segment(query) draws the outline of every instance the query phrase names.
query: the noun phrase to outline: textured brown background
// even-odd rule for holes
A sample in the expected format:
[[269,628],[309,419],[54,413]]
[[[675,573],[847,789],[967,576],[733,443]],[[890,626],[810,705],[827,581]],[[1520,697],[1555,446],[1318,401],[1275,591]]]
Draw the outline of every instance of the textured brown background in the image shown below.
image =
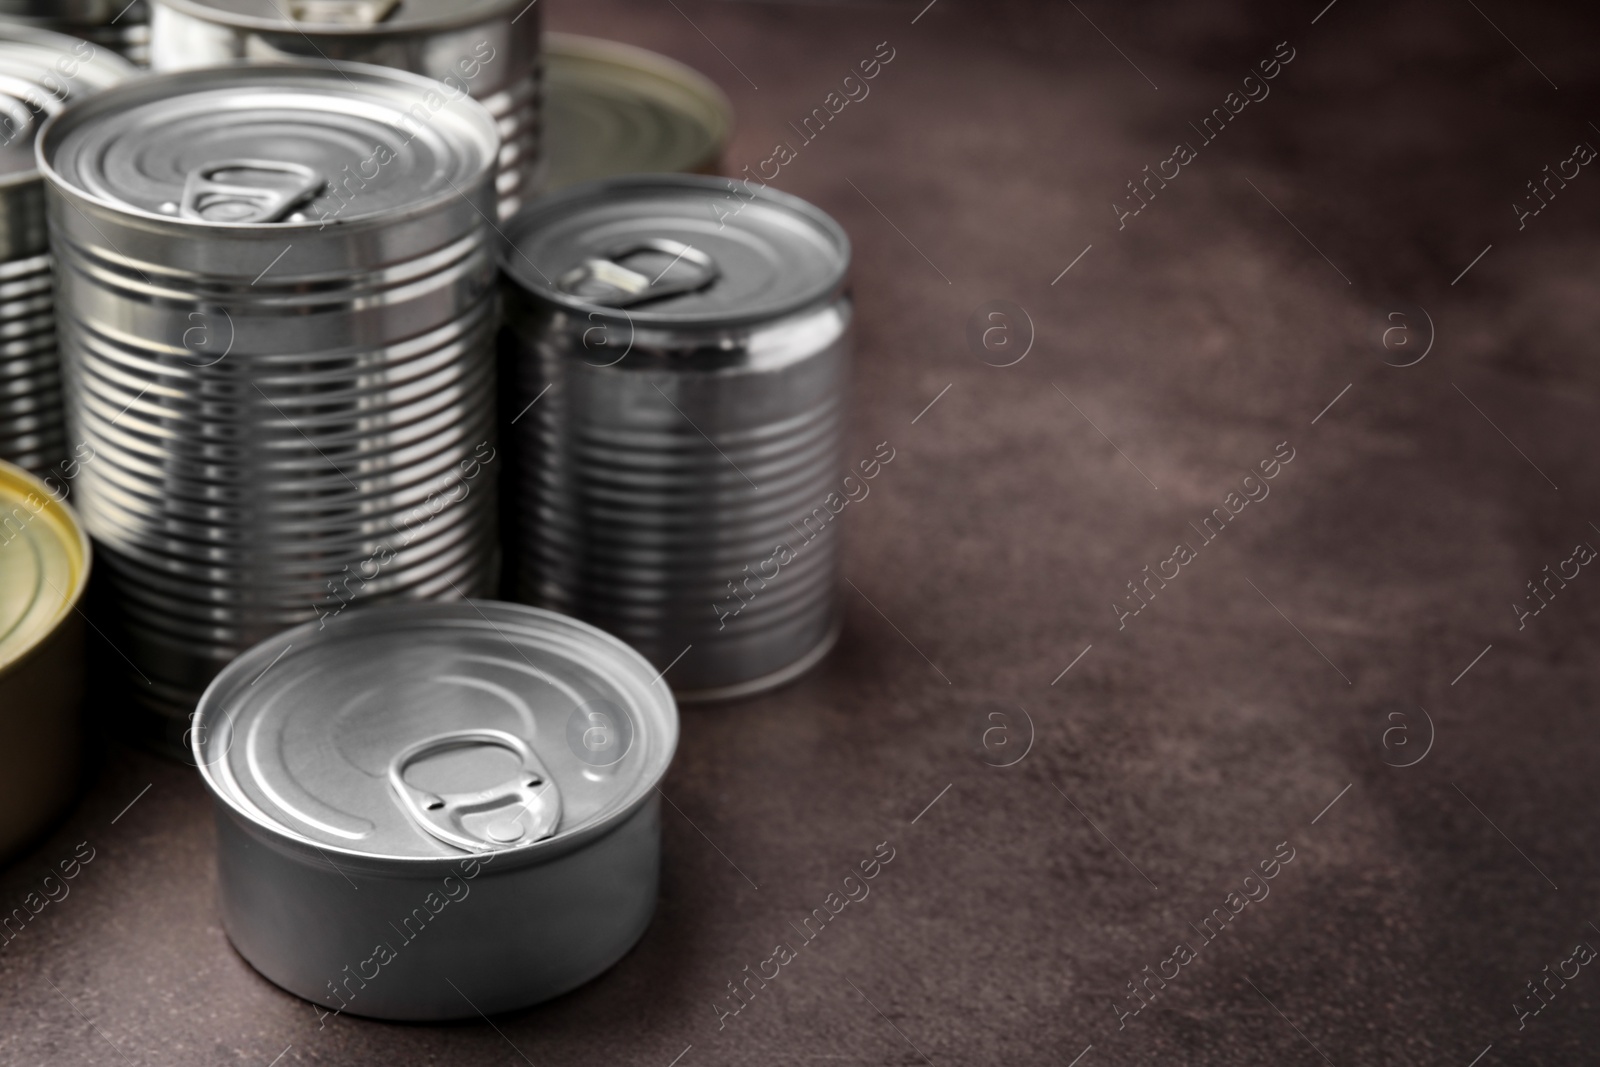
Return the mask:
[[[883,40],[897,57],[776,182],[834,212],[855,238],[859,344],[851,456],[888,439],[898,456],[846,516],[846,631],[840,648],[805,681],[759,700],[685,714],[683,748],[668,781],[662,907],[641,945],[606,976],[559,1001],[488,1024],[414,1028],[341,1018],[319,1031],[311,1007],[262,981],[228,947],[215,912],[209,805],[192,771],[114,746],[100,756],[91,790],[65,825],[0,877],[6,909],[85,838],[98,850],[71,890],[0,954],[0,1063],[130,1064],[566,1064],[1015,1063],[1099,1064],[1447,1064],[1596,1062],[1600,969],[1588,967],[1519,1033],[1511,1005],[1527,981],[1585,939],[1600,948],[1595,636],[1600,630],[1600,577],[1586,571],[1520,633],[1511,608],[1530,579],[1596,533],[1598,175],[1589,166],[1519,233],[1511,203],[1580,139],[1598,145],[1593,26],[1553,6],[1487,0],[1380,5],[1356,0],[1279,4],[962,4],[857,6],[607,0],[550,4],[548,26],[628,39],[693,63],[727,88],[741,114],[729,169],[756,162]],[[1271,88],[1120,233],[1108,205],[1284,39],[1298,52]],[[871,889],[720,1032],[712,1001],[883,840],[898,851]],[[1220,538],[1120,633],[1110,603],[1283,440],[1297,457]],[[1298,851],[1258,902],[1120,1032],[1111,1003],[1285,839]],[[966,346],[968,316],[994,298],[1026,307],[1038,339],[1016,367],[986,367]],[[1406,369],[1385,366],[1377,321],[1410,303],[1426,307],[1438,334],[1427,360]],[[1379,742],[1391,711],[1406,715],[1408,748]]]

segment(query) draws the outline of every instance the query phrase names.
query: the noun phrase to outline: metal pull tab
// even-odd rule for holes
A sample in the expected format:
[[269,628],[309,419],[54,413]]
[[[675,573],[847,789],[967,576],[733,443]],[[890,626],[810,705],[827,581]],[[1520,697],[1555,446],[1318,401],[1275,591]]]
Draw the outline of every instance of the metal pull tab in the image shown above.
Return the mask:
[[[446,733],[419,743],[399,754],[391,764],[389,778],[404,810],[425,832],[443,842],[465,850],[477,852],[530,843],[552,835],[560,821],[561,803],[559,791],[530,747],[519,737],[498,730],[482,729]],[[419,760],[454,749],[491,745],[510,751],[520,759],[520,773],[474,792],[436,793],[416,787],[405,779],[406,769]]]
[[246,223],[280,222],[318,196],[324,189],[327,180],[311,168],[298,164],[236,158],[194,168],[186,177],[179,212],[182,217],[213,222]]
[[293,21],[330,25],[369,26],[382,22],[399,6],[400,0],[290,0],[289,11]]
[[[720,269],[708,254],[683,243],[667,239],[652,239],[623,246],[598,257],[588,258],[559,277],[557,284],[561,289],[590,303],[612,307],[624,307],[703,289],[720,277]],[[625,265],[626,260],[646,254],[657,260],[663,255],[673,258],[652,277]]]

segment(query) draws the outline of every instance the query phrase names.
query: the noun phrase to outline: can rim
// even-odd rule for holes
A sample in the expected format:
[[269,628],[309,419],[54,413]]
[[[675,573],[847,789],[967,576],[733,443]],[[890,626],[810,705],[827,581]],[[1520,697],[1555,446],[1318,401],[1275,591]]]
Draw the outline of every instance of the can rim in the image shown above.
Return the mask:
[[[263,78],[290,78],[312,72],[356,75],[374,83],[402,84],[429,92],[442,84],[425,76],[374,64],[309,58],[267,64],[241,60],[207,66],[147,74],[124,86],[124,91],[100,93],[70,104],[44,122],[35,138],[36,169],[57,192],[126,218],[158,223],[174,234],[291,234],[385,228],[430,214],[454,199],[461,198],[473,207],[467,190],[454,186],[392,210],[324,221],[260,223],[183,219],[108,200],[93,194],[57,171],[47,154],[58,146],[63,127],[91,120],[96,112],[157,101],[177,95],[167,89],[176,83],[222,81],[222,72],[247,73]],[[448,103],[450,108],[459,108],[489,141],[478,146],[483,150],[482,169],[473,184],[487,186],[492,196],[501,143],[497,122],[483,103],[464,95]],[[142,93],[144,97],[129,104],[128,92]]]
[[[476,26],[504,16],[520,4],[529,7],[534,5],[523,0],[490,0],[477,13],[444,12],[432,17],[404,23],[376,23],[370,26],[348,25],[332,23],[316,26],[315,33],[322,36],[353,37],[371,36],[382,37],[398,37],[410,33],[423,33]],[[257,31],[274,31],[307,34],[307,27],[296,25],[286,18],[275,20],[260,16],[222,11],[195,0],[158,0],[158,5],[215,25]]]
[[0,481],[13,480],[34,489],[47,503],[45,507],[59,509],[67,526],[76,536],[76,545],[81,561],[80,571],[75,586],[63,600],[48,626],[41,628],[32,640],[20,646],[6,657],[0,655],[0,680],[27,660],[34,651],[54,637],[67,617],[78,608],[87,588],[93,563],[92,545],[85,527],[75,510],[48,487],[40,476],[0,459]]
[[591,303],[561,292],[528,271],[532,263],[518,251],[518,238],[546,216],[561,216],[578,200],[601,199],[613,193],[656,187],[675,187],[721,193],[730,179],[688,174],[657,173],[608,177],[580,183],[536,200],[503,224],[498,258],[501,271],[531,298],[551,306],[582,314],[590,319],[637,327],[682,330],[716,329],[772,322],[830,300],[844,290],[852,259],[851,241],[842,226],[821,208],[797,196],[761,185],[752,196],[798,214],[817,227],[839,248],[838,270],[784,303],[747,312],[731,312],[708,315],[680,315],[635,311]]
[[[22,24],[0,22],[0,42],[15,41],[64,48],[62,55],[73,55],[72,46],[86,39],[77,36]],[[27,171],[20,171],[0,178],[0,190],[9,190],[34,182],[42,182],[43,174],[39,167],[37,147],[45,126],[53,116],[48,116],[34,135],[35,166]],[[113,68],[121,68],[122,81],[133,79],[141,73],[140,69],[120,55],[112,51],[101,52],[97,49],[93,59]]]
[[[597,819],[574,830],[524,844],[481,852],[462,852],[457,855],[411,856],[383,854],[316,840],[285,828],[248,804],[218,780],[214,761],[205,754],[206,719],[220,713],[227,694],[255,677],[298,641],[304,640],[323,628],[323,620],[312,620],[261,641],[238,655],[209,683],[196,706],[189,735],[190,755],[215,803],[264,843],[304,858],[338,857],[354,869],[385,873],[400,871],[424,873],[449,869],[476,858],[492,857],[498,871],[542,864],[613,831],[650,801],[670,767],[680,736],[678,707],[669,686],[661,686],[660,706],[668,727],[659,768],[653,775],[643,776],[635,797]],[[419,612],[451,605],[510,607],[542,620],[556,620],[605,645],[646,672],[653,672],[653,666],[628,644],[593,625],[561,613],[518,603],[469,598],[458,601],[419,601],[403,604],[368,605],[353,616],[379,611],[392,617],[398,612]]]

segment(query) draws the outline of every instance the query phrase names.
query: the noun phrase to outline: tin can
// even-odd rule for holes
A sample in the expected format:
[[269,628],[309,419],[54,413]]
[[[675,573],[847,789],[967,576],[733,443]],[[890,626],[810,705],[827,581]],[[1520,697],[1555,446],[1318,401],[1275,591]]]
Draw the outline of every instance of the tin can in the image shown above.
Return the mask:
[[589,180],[626,174],[664,172],[716,174],[733,127],[733,107],[724,93],[711,81],[693,69],[654,52],[616,42],[572,34],[546,33],[544,37],[547,188],[552,191]]
[[0,0],[0,22],[26,28],[58,32],[89,41],[99,48],[110,50],[141,66],[148,65],[150,32],[147,0]]
[[542,185],[541,132],[540,6],[525,0],[155,0],[152,24],[152,65],[159,70],[204,66],[240,58],[263,62],[305,58],[378,64],[436,78],[452,95],[469,94],[485,105],[497,120],[502,144],[497,178],[500,218],[507,218],[535,195]]
[[272,638],[245,653],[218,676],[200,701],[192,753],[215,800],[219,896],[224,927],[238,952],[270,981],[333,1012],[415,1022],[471,1017],[521,1008],[577,987],[613,965],[642,935],[655,909],[659,873],[659,786],[676,748],[679,721],[671,694],[644,659],[619,641],[571,618],[514,604],[473,601],[358,609],[320,629],[314,622]]
[[826,501],[839,486],[841,413],[853,309],[846,291],[849,239],[831,217],[796,198],[760,186],[689,176],[660,175],[596,181],[544,199],[511,222],[500,260],[509,285],[502,350],[510,519],[505,540],[515,598],[579,616],[626,640],[669,675],[680,700],[742,696],[786,682],[820,659],[837,635],[836,527]]
[[155,76],[66,109],[47,124],[39,143],[60,292],[59,319],[70,431],[94,450],[76,480],[75,496],[109,578],[120,647],[135,666],[133,688],[152,717],[131,731],[177,746],[202,688],[237,652],[290,625],[337,615],[353,600],[454,598],[487,593],[494,582],[494,330],[498,318],[491,227],[496,132],[488,111],[469,99],[443,100],[428,79],[375,66],[234,65]]
[[73,512],[42,481],[10,463],[0,462],[0,734],[5,740],[0,746],[0,858],[10,857],[40,834],[73,800],[78,779],[82,728],[80,715],[85,676],[83,618],[77,609],[88,579],[91,557],[89,541]]
[[42,475],[64,459],[67,451],[55,330],[52,274],[44,215],[43,180],[35,164],[34,141],[42,122],[71,100],[92,94],[137,73],[129,63],[84,41],[63,35],[0,23],[0,458]]

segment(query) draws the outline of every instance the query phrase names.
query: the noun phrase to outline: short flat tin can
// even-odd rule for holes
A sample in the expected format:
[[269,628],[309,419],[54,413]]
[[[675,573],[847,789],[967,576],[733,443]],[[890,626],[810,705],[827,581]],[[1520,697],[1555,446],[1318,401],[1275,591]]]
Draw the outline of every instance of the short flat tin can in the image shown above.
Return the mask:
[[8,857],[35,838],[73,799],[78,779],[82,730],[80,717],[85,678],[84,622],[77,608],[88,579],[91,557],[90,543],[74,512],[44,482],[13,465],[0,460],[0,860]]
[[587,624],[547,611],[489,600],[368,607],[288,631],[248,650],[221,673],[203,695],[191,739],[193,755],[216,802],[220,904],[225,930],[240,954],[270,981],[333,1012],[412,1022],[472,1017],[521,1008],[576,988],[616,963],[642,935],[656,906],[659,869],[659,784],[679,736],[676,704],[654,669],[628,646]]

